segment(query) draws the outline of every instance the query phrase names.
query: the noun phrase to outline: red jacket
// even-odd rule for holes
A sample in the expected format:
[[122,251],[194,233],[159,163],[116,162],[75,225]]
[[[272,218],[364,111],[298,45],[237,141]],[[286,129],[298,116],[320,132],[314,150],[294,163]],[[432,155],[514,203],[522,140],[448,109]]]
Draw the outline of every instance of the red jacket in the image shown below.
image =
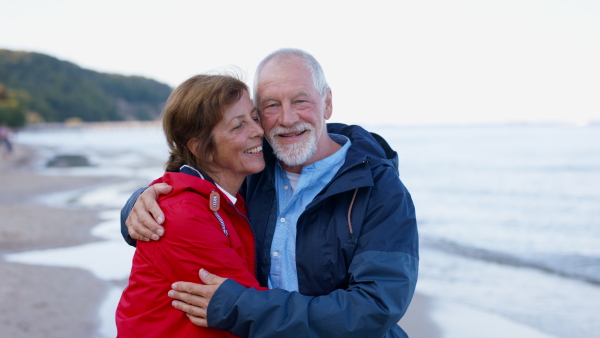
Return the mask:
[[[118,337],[234,337],[231,333],[210,328],[199,327],[193,324],[182,311],[175,309],[171,304],[172,300],[167,294],[174,282],[181,281],[201,282],[198,275],[200,268],[225,278],[231,278],[244,286],[264,290],[259,285],[255,277],[255,249],[254,236],[247,218],[246,205],[238,193],[235,207],[229,200],[214,184],[204,179],[183,173],[174,173],[170,172],[152,183],[166,183],[172,186],[173,190],[170,194],[159,199],[159,204],[165,215],[165,235],[158,241],[138,241],[128,285],[123,292],[116,313]],[[209,208],[209,196],[213,191],[219,194],[220,206],[218,213],[223,221],[228,234],[226,235],[218,218]]]

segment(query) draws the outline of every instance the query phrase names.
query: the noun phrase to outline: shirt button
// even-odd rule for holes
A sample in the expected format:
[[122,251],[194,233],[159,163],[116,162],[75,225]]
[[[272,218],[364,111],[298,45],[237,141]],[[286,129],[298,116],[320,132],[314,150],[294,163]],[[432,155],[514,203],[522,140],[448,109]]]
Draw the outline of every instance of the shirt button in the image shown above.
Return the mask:
[[277,257],[279,255],[278,252],[274,252],[273,255],[275,257]]
[[283,190],[288,190],[289,189],[289,185],[288,187],[287,185],[283,187],[285,189]]
[[282,223],[285,222],[285,218],[281,218],[280,220]]

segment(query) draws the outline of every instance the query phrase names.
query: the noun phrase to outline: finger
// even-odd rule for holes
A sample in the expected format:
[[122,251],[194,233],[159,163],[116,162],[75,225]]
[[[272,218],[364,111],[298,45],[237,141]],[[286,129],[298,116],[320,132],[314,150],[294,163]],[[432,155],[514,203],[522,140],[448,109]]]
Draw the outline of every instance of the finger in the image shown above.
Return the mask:
[[[158,205],[158,198],[161,194],[165,190],[164,183],[160,183],[152,186],[144,191],[140,197],[146,209],[152,216],[156,222],[157,226],[161,224],[165,221],[165,216],[162,211]],[[171,187],[167,185],[167,187]]]
[[133,226],[138,233],[146,237],[148,237],[154,240],[158,240],[164,233],[164,228],[157,223],[153,217],[144,206],[143,210],[138,209],[132,212],[136,212],[136,218],[137,222],[133,223]]
[[160,183],[153,185],[153,186],[158,194],[161,195],[165,195],[169,194],[172,190],[172,186],[171,186],[166,183]]
[[165,219],[164,215],[157,202],[160,195],[166,195],[172,191],[172,187],[164,183],[160,183],[151,186],[150,189],[147,189],[148,193],[144,195],[142,199],[145,204],[146,208],[152,215],[154,219],[159,224],[163,224]]
[[174,300],[172,302],[173,307],[177,309],[195,317],[202,318],[206,318],[206,308],[199,307],[191,305],[182,301]]
[[125,222],[130,237],[136,240],[147,241],[149,241],[149,238],[144,236],[136,231],[135,227],[132,225],[137,222],[137,217],[135,213],[131,212]]
[[156,240],[159,238],[151,227],[145,226],[149,222],[154,222],[150,214],[147,213],[139,203],[139,200],[134,206],[126,222],[130,234],[136,234],[140,238],[145,238],[147,239],[152,238]]
[[199,275],[202,281],[207,285],[220,285],[227,279],[210,273],[206,270],[205,269],[201,269],[199,273]]
[[211,288],[212,286],[195,283],[189,282],[177,282],[172,284],[172,290],[182,293],[186,293],[192,295],[198,296],[205,297],[207,288]]
[[180,310],[195,316],[200,317],[204,317],[206,314],[206,310],[208,306],[208,302],[205,298],[187,293],[178,292],[171,289],[168,294],[169,297],[173,298],[172,305],[176,308]]
[[158,205],[157,201],[160,191],[171,190],[170,185],[157,190],[155,186],[151,186],[142,193],[135,202],[129,217],[134,232],[143,237],[158,240],[164,233],[164,229],[155,219],[155,214],[159,213],[158,217],[160,222],[164,222],[164,216]]
[[205,318],[203,318],[197,317],[187,314],[186,315],[190,320],[192,323],[198,326],[203,327],[208,327],[207,319]]

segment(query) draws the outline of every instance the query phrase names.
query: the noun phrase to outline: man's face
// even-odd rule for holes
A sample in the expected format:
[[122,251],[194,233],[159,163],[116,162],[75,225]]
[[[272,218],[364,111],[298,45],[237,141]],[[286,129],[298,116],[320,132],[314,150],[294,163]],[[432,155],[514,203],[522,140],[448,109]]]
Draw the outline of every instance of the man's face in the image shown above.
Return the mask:
[[331,115],[331,98],[330,93],[323,99],[315,87],[309,70],[300,58],[296,57],[291,59],[281,60],[276,58],[268,62],[260,72],[257,87],[257,101],[261,122],[267,138],[279,160],[289,166],[297,166],[312,163],[311,159],[319,157],[320,144],[326,141],[320,137],[326,130],[326,121]]

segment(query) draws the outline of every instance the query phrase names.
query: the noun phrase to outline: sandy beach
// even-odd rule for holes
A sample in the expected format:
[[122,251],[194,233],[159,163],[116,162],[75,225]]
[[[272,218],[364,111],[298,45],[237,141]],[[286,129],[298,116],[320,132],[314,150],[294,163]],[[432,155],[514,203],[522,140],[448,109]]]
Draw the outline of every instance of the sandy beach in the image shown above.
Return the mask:
[[[90,272],[82,269],[41,266],[13,263],[0,260],[0,275],[2,279],[0,286],[0,331],[4,337],[94,337],[98,324],[98,308],[108,288],[108,283],[97,278]],[[72,246],[99,240],[90,234],[90,229],[98,223],[97,212],[93,210],[80,210],[52,208],[35,202],[36,196],[54,192],[86,187],[97,184],[105,178],[46,176],[38,176],[33,173],[32,162],[35,154],[32,150],[16,145],[15,151],[9,159],[0,161],[0,213],[1,217],[0,236],[0,255],[32,250]]]

